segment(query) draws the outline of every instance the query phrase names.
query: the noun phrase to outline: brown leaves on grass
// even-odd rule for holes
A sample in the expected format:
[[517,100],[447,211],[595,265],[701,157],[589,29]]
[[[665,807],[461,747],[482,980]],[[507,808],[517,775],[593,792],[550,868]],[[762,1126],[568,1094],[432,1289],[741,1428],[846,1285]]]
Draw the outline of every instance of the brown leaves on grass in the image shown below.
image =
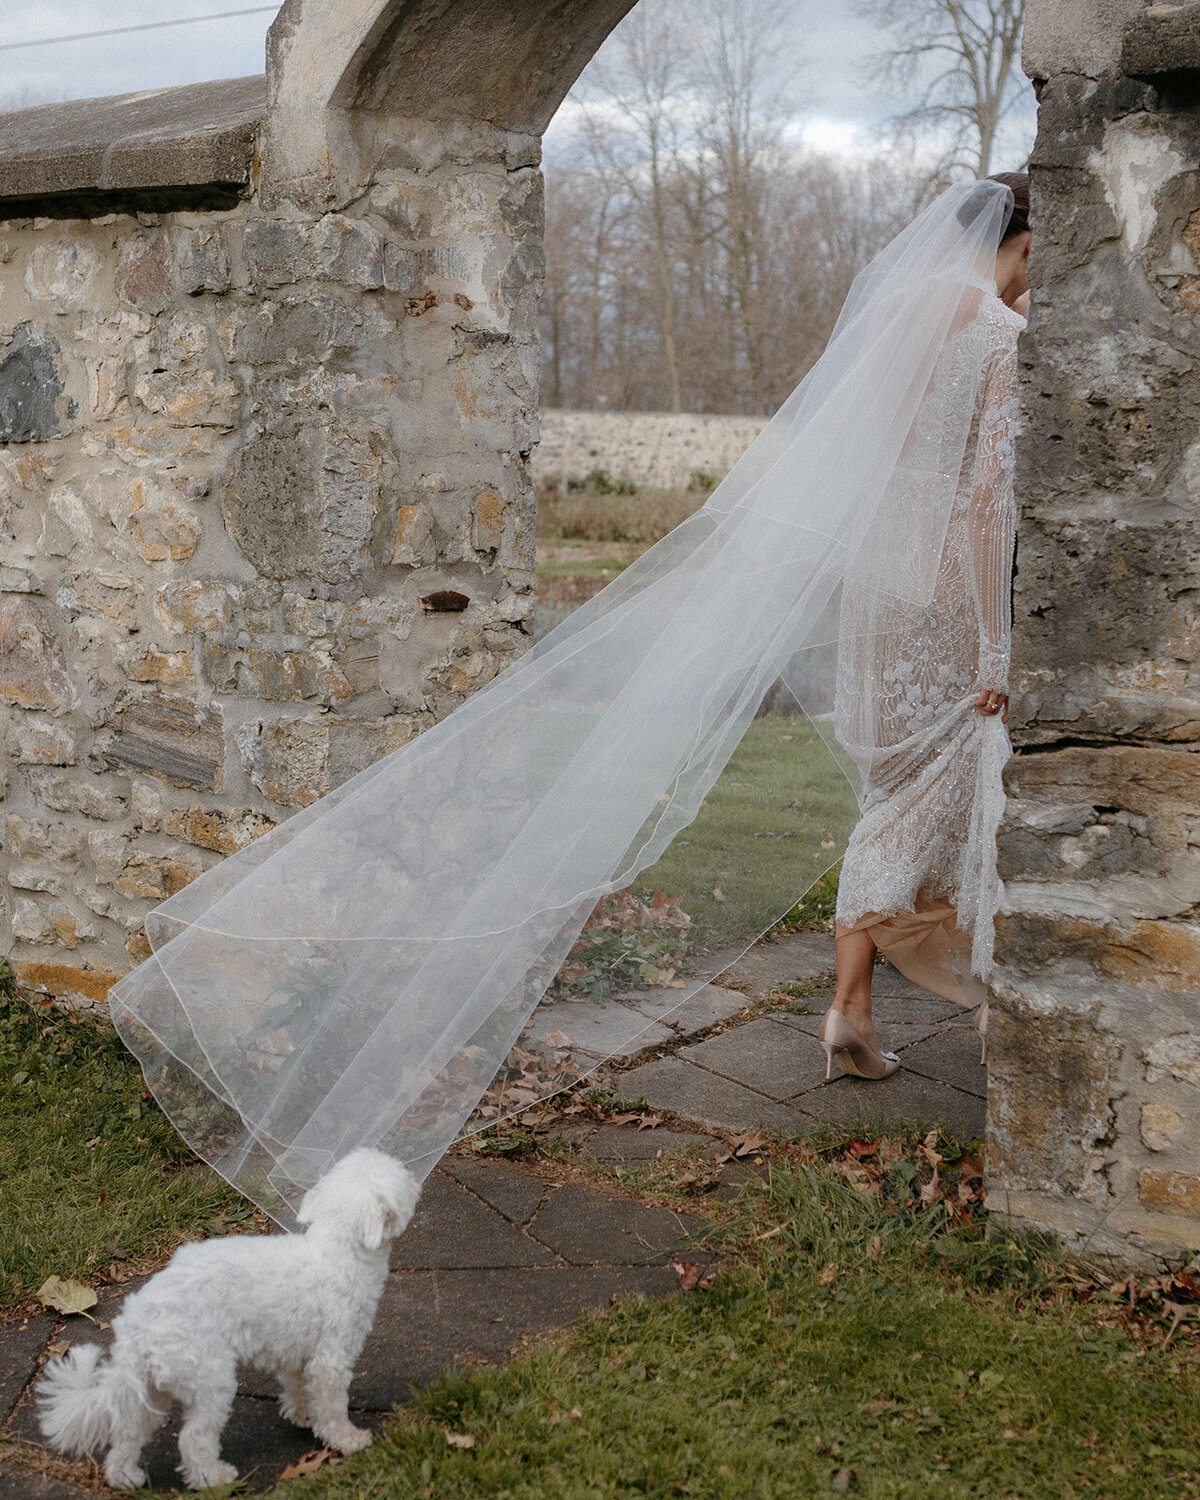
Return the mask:
[[322,1448],[305,1453],[292,1463],[288,1464],[280,1474],[280,1479],[289,1479],[316,1472],[337,1455],[336,1450],[329,1448]]
[[696,1262],[675,1260],[669,1263],[669,1267],[676,1272],[679,1278],[680,1289],[685,1292],[710,1289],[713,1281],[713,1271],[707,1271],[704,1275]]

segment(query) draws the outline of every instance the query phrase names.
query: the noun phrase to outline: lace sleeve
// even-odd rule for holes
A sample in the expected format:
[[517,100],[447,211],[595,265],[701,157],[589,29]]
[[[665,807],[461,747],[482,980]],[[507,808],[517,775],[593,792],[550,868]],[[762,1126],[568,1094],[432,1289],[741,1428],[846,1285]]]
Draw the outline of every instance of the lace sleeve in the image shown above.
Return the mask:
[[1012,568],[1015,532],[1015,507],[1012,478],[1017,417],[1017,363],[1015,347],[1000,354],[993,363],[985,380],[970,515],[971,570],[979,630],[979,687],[1007,693],[1010,644]]

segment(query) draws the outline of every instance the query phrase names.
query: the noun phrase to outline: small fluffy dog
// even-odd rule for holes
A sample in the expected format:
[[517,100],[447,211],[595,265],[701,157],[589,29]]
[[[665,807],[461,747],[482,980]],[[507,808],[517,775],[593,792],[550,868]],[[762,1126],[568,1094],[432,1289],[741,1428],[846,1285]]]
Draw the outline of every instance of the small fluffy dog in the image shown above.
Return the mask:
[[347,1408],[351,1373],[372,1324],[387,1274],[390,1240],[408,1225],[419,1197],[420,1185],[404,1166],[380,1151],[354,1150],[327,1172],[303,1198],[298,1215],[305,1233],[266,1237],[244,1236],[184,1245],[144,1287],[128,1298],[112,1325],[113,1345],[106,1359],[96,1345],[74,1347],[46,1369],[37,1387],[41,1429],[55,1450],[76,1456],[107,1446],[106,1479],[115,1488],[134,1488],[147,1482],[139,1454],[175,1397],[183,1406],[179,1470],[188,1488],[233,1482],[238,1471],[220,1458],[220,1437],[235,1398],[239,1361],[274,1373],[282,1384],[281,1411],[288,1420],[311,1429],[322,1444],[348,1454],[371,1444],[371,1433],[352,1424]]

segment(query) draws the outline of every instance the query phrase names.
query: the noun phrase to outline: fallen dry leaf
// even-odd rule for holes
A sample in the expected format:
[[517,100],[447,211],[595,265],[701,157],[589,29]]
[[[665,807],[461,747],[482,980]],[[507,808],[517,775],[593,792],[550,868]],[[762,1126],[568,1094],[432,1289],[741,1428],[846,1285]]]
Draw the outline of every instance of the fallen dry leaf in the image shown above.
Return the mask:
[[870,1243],[869,1250],[869,1255],[872,1260],[877,1262],[882,1259],[883,1253],[882,1243],[879,1235],[874,1235]]
[[476,1443],[473,1435],[454,1433],[444,1429],[447,1443],[450,1447],[461,1449],[472,1449]]
[[766,1143],[766,1139],[761,1130],[756,1130],[746,1135],[736,1138],[734,1142],[734,1155],[739,1158],[751,1155],[764,1149]]
[[829,1285],[838,1273],[838,1266],[834,1263],[830,1263],[821,1271],[819,1279],[819,1283],[823,1286]]
[[708,1290],[712,1283],[712,1273],[702,1276],[696,1263],[689,1261],[671,1261],[669,1267],[679,1275],[680,1287],[684,1292],[689,1292],[695,1289]]
[[853,1478],[854,1470],[849,1467],[843,1467],[837,1471],[831,1483],[833,1488],[837,1490],[844,1490],[848,1488]]
[[52,1308],[64,1314],[86,1314],[86,1310],[97,1303],[97,1295],[91,1288],[80,1282],[51,1275],[35,1293],[43,1306]]
[[638,1130],[651,1129],[658,1127],[663,1121],[663,1117],[654,1115],[643,1115],[638,1116]]
[[726,898],[720,887],[713,887],[712,894],[713,899],[719,903],[725,902]]
[[557,1030],[547,1033],[545,1040],[551,1046],[558,1048],[568,1047],[570,1044],[570,1038],[560,1030]]
[[288,1479],[316,1472],[320,1469],[332,1458],[336,1456],[336,1451],[328,1447],[306,1453],[285,1468],[280,1475],[280,1479]]

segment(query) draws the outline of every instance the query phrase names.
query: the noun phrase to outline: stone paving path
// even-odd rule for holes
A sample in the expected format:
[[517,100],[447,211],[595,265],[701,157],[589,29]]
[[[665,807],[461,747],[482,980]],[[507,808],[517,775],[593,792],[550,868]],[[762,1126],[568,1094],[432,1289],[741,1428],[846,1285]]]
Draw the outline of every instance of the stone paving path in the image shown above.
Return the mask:
[[[562,1327],[620,1294],[667,1294],[678,1284],[671,1257],[702,1258],[703,1219],[643,1204],[605,1187],[582,1184],[547,1161],[531,1166],[476,1156],[450,1155],[428,1180],[414,1221],[394,1247],[391,1274],[350,1394],[359,1421],[377,1425],[412,1387],[456,1359],[476,1364],[500,1360],[525,1339]],[[737,1014],[785,984],[816,980],[833,971],[833,940],[822,934],[801,934],[754,947],[717,986],[708,986],[685,1016],[651,1034],[658,1057],[633,1059],[610,1080],[620,1095],[679,1118],[655,1130],[590,1123],[569,1127],[568,1140],[579,1155],[632,1164],[689,1141],[704,1146],[714,1134],[754,1129],[800,1133],[826,1121],[877,1123],[894,1118],[944,1123],[961,1136],[983,1135],[985,1080],[971,1018],[884,968],[877,974],[877,1026],[884,1045],[900,1053],[902,1070],[881,1084],[845,1078],[824,1084],[824,1057],[814,1035],[830,995],[822,992],[737,1023]],[[69,1500],[96,1493],[84,1467],[60,1466],[52,1478],[19,1463],[40,1442],[29,1390],[49,1344],[64,1338],[87,1342],[108,1337],[83,1320],[39,1316],[0,1329],[0,1500]],[[242,1383],[222,1450],[257,1489],[269,1486],[285,1465],[315,1447],[314,1438],[280,1418],[270,1380],[249,1374]],[[152,1485],[177,1485],[174,1419],[145,1451]],[[105,1324],[144,1278],[100,1291],[95,1316]],[[729,1164],[731,1184],[742,1168]]]

